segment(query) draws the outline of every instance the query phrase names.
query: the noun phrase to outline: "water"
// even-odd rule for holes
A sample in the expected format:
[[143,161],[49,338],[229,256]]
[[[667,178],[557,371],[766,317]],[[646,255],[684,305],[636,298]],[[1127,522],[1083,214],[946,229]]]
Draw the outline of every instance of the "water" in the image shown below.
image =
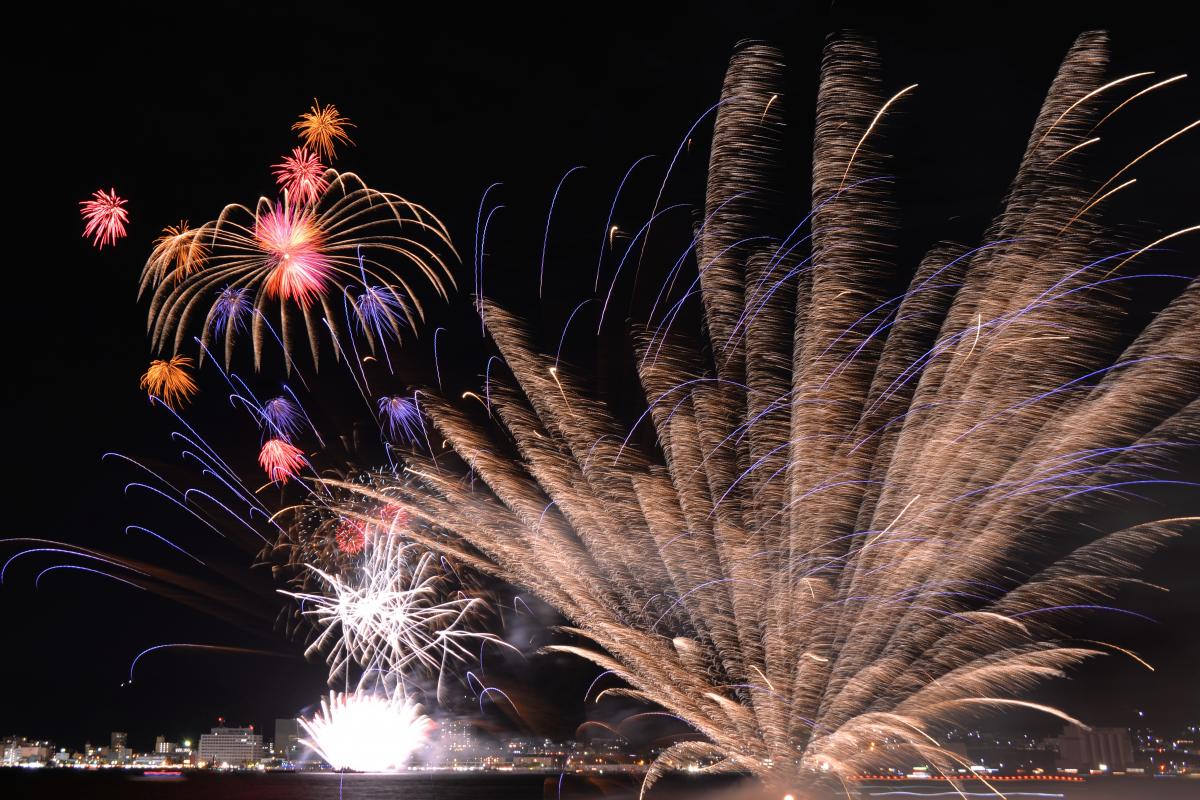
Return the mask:
[[[101,800],[370,800],[554,800],[560,796],[558,776],[519,774],[468,774],[359,775],[268,773],[190,773],[178,780],[150,779],[120,771],[101,771],[0,769],[0,800],[50,800],[82,798]],[[1073,785],[1049,782],[1005,783],[998,788],[1012,800],[1200,800],[1200,779],[1106,778]],[[562,800],[604,797],[608,800],[635,800],[638,781],[628,778],[567,776],[562,785]],[[946,783],[909,781],[859,787],[860,800],[906,800],[913,797],[958,798]],[[738,790],[702,791],[699,785],[682,780],[666,780],[656,788],[650,800],[683,800],[702,796],[714,800],[748,800],[754,796]],[[967,797],[996,797],[977,784],[967,790]]]

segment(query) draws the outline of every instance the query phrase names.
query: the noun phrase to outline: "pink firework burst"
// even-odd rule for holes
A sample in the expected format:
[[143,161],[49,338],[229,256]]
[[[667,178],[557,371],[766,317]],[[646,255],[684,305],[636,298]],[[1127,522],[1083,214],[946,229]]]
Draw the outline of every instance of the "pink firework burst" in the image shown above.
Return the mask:
[[282,439],[275,438],[269,440],[263,445],[258,458],[259,463],[273,482],[284,484],[296,476],[306,463],[303,453],[300,449]]
[[314,215],[308,210],[285,201],[277,205],[268,205],[266,212],[259,215],[256,222],[254,234],[257,246],[275,262],[264,284],[267,297],[293,300],[307,309],[317,296],[324,294],[332,269],[332,263],[322,249],[325,237]]
[[90,200],[81,201],[81,215],[85,223],[83,237],[92,237],[92,244],[101,250],[106,244],[114,245],[118,239],[125,237],[128,212],[124,207],[127,201],[116,194],[115,189],[111,189],[107,192],[101,189],[94,192]]
[[308,205],[314,203],[329,186],[324,176],[326,168],[318,156],[301,147],[293,148],[292,156],[285,156],[281,163],[273,166],[275,178],[293,201],[300,205]]

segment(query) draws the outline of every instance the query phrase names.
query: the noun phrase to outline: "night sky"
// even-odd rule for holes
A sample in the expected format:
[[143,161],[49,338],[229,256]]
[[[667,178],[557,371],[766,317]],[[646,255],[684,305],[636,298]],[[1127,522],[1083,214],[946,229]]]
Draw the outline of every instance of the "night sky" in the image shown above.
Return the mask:
[[[164,413],[150,407],[136,383],[150,356],[136,281],[152,241],[164,224],[211,219],[224,204],[274,192],[269,168],[296,144],[290,125],[315,97],[334,104],[357,125],[336,165],[426,205],[446,222],[465,261],[451,304],[432,304],[428,326],[404,351],[393,389],[429,381],[430,331],[446,326],[441,364],[449,390],[478,387],[488,353],[469,310],[471,243],[480,194],[498,180],[493,199],[505,205],[488,246],[487,291],[557,336],[569,311],[590,292],[597,247],[614,187],[631,162],[651,152],[666,161],[692,122],[717,99],[728,58],[740,39],[766,39],[786,51],[792,74],[788,103],[798,172],[805,169],[820,50],[828,31],[853,25],[880,38],[886,93],[919,82],[885,131],[903,209],[905,269],[939,238],[975,242],[1001,200],[1054,71],[1077,33],[1101,26],[1113,34],[1113,77],[1140,70],[1194,76],[1129,110],[1108,129],[1115,166],[1194,119],[1200,100],[1195,47],[1200,33],[1139,2],[1115,17],[1091,9],[1045,18],[1039,5],[995,7],[990,21],[962,13],[881,14],[856,5],[670,4],[650,16],[647,3],[624,8],[597,5],[541,15],[502,11],[350,13],[340,5],[264,12],[251,5],[137,12],[98,7],[9,30],[31,46],[10,69],[8,163],[17,169],[10,220],[5,350],[8,488],[3,536],[58,539],[182,569],[177,556],[124,527],[142,523],[187,541],[246,602],[245,613],[214,618],[192,607],[81,573],[49,573],[35,591],[33,578],[54,559],[18,560],[1,587],[0,732],[47,738],[73,748],[126,729],[135,749],[147,748],[159,732],[171,739],[196,738],[219,717],[264,727],[313,703],[325,689],[325,666],[301,659],[302,643],[286,639],[271,623],[277,604],[268,572],[249,568],[253,557],[145,497],[121,492],[135,471],[101,454],[115,450],[186,477]],[[1145,577],[1172,592],[1130,591],[1116,602],[1156,618],[1157,624],[1095,615],[1081,629],[1136,649],[1159,668],[1154,674],[1115,656],[1083,667],[1072,685],[1054,684],[1038,693],[1091,722],[1129,724],[1137,707],[1164,726],[1200,719],[1200,534],[1194,533],[1148,563]],[[1194,131],[1139,167],[1139,193],[1113,205],[1111,219],[1144,233],[1165,233],[1196,222],[1200,149]],[[531,727],[565,736],[583,719],[582,693],[595,672],[574,660],[535,656],[525,667],[498,666],[497,679],[529,699]],[[257,434],[207,375],[189,419],[238,464],[253,471]],[[110,185],[129,200],[129,238],[99,253],[80,237],[79,201]],[[622,325],[613,323],[602,336],[568,344],[569,358],[594,367],[600,389],[617,398],[628,375]],[[332,427],[362,406],[337,368],[325,367],[311,404]],[[221,644],[277,651],[278,657],[168,651],[146,656],[132,686],[123,686],[134,654],[165,641]],[[535,302],[546,207],[562,173],[583,164],[558,201],[546,265],[546,301]],[[703,158],[686,159],[672,188],[678,199],[700,200]],[[1200,266],[1200,239],[1174,241],[1171,270],[1194,275]],[[1130,330],[1170,296],[1164,287],[1139,290],[1131,304]],[[1175,492],[1159,499],[1175,514],[1198,513],[1197,497]],[[635,315],[651,281],[634,288],[627,280],[616,293]],[[528,620],[514,620],[510,636],[543,643],[548,635]],[[372,453],[349,442],[346,459],[369,467]],[[662,167],[652,180],[631,190],[649,205]],[[266,393],[282,377],[268,370],[253,380]],[[1194,456],[1184,474],[1200,475]]]

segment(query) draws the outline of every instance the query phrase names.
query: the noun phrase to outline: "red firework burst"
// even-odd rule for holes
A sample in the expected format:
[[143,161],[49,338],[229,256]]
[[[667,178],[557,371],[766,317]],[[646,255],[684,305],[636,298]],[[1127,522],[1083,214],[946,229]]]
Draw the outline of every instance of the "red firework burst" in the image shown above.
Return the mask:
[[340,524],[335,534],[335,541],[339,550],[348,555],[356,555],[362,552],[366,544],[367,532],[363,524],[355,520],[343,519]]
[[408,528],[410,521],[410,514],[404,507],[390,503],[383,506],[380,510],[380,514],[381,526],[386,528],[390,532],[400,532]]
[[92,237],[92,244],[101,250],[106,244],[114,245],[118,239],[125,237],[128,212],[124,207],[128,202],[116,194],[115,189],[111,189],[107,192],[101,189],[94,192],[90,200],[81,201],[81,215],[85,223],[83,237]]
[[283,439],[276,438],[267,441],[262,447],[258,460],[272,482],[286,484],[290,478],[294,478],[305,465],[306,461],[302,451]]
[[326,168],[318,156],[301,147],[293,148],[292,156],[286,156],[281,163],[273,166],[277,181],[288,194],[290,199],[300,205],[308,205],[314,203],[329,186],[324,176]]

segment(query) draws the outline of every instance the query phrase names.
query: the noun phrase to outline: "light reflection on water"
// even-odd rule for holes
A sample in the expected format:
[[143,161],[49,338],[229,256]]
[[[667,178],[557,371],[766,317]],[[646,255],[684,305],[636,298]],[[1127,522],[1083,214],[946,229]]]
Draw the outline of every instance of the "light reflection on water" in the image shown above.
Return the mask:
[[[6,800],[48,800],[85,797],[100,800],[368,800],[556,800],[559,796],[558,775],[455,775],[424,773],[403,775],[269,774],[231,774],[191,773],[178,780],[148,780],[123,772],[79,772],[72,770],[0,770],[0,796]],[[1004,797],[1019,800],[1200,800],[1200,779],[1109,778],[1090,780],[1082,784],[1045,782],[1008,783],[998,786]],[[599,776],[586,778],[570,776],[562,784],[562,800],[590,799],[631,800],[637,797],[636,781]],[[953,798],[962,797],[945,783],[915,781],[862,786],[857,791],[857,800],[905,800],[909,798]],[[712,792],[693,784],[668,781],[656,788],[648,800],[774,800],[749,791],[745,784]],[[978,783],[966,789],[966,798],[997,798]]]

